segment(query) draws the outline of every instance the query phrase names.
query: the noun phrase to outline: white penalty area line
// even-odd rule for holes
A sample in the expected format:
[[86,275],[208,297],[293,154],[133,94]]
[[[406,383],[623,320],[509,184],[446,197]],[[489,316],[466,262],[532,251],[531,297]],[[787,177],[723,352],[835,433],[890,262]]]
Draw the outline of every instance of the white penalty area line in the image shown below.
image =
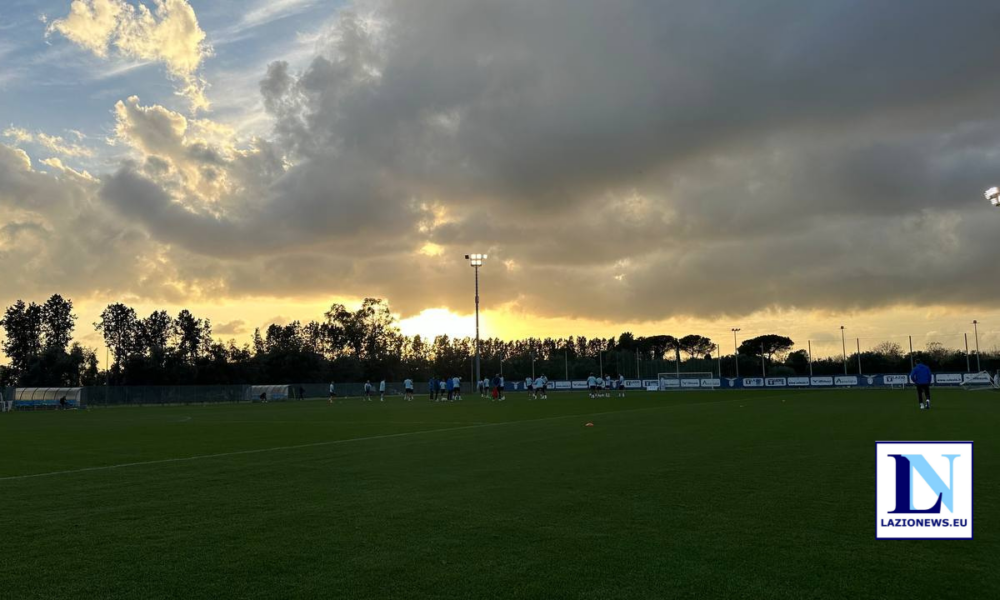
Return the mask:
[[752,396],[707,402],[702,402],[645,407],[632,409],[585,413],[491,423],[481,423],[464,426],[439,428],[362,437],[333,440],[303,444],[282,446],[173,458],[133,462],[23,475],[0,477],[0,482],[21,480],[113,470],[142,466],[187,462],[210,459],[331,446],[359,442],[380,440],[421,435],[435,433],[466,430],[585,417],[602,416],[671,408],[700,406],[754,400],[773,399],[791,395],[800,396],[807,394],[784,394],[756,398]]

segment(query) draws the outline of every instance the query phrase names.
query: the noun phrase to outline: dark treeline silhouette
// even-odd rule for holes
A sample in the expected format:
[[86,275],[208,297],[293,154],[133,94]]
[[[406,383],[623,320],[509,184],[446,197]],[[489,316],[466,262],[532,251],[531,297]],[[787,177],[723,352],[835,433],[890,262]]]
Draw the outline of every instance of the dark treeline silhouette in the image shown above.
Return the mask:
[[[182,309],[175,317],[162,310],[141,318],[132,307],[119,303],[108,305],[93,326],[102,334],[110,356],[111,367],[99,371],[96,351],[71,342],[76,320],[71,301],[55,294],[42,305],[20,301],[7,308],[0,323],[7,333],[2,347],[10,364],[0,367],[0,386],[177,385],[317,383],[412,378],[420,382],[436,374],[471,379],[475,340],[441,335],[431,339],[403,336],[386,301],[368,297],[356,311],[336,303],[317,321],[270,325],[265,331],[256,330],[250,344],[215,339],[211,322]],[[627,331],[616,338],[569,337],[505,341],[493,338],[480,340],[482,372],[486,377],[502,371],[509,380],[520,380],[529,375],[545,374],[552,379],[581,379],[592,373],[624,374],[628,378],[652,378],[659,372],[714,372],[730,378],[737,368],[733,355],[717,357],[715,342],[701,335],[637,337]],[[757,377],[765,364],[768,376],[809,375],[810,362],[804,350],[791,351],[795,343],[788,337],[770,334],[744,340],[738,349],[739,374]],[[864,373],[909,372],[911,357],[890,341],[861,356]],[[920,355],[936,370],[965,371],[967,355],[932,343]],[[812,360],[812,374],[829,375],[845,372],[842,357]],[[848,372],[857,373],[857,355],[847,357]],[[995,357],[983,357],[983,368],[996,368]]]

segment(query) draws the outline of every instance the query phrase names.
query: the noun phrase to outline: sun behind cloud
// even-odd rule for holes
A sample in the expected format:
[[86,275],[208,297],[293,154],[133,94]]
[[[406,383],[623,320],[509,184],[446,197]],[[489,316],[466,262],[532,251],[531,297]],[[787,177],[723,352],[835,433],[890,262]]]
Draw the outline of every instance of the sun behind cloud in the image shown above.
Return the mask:
[[[431,340],[438,335],[447,335],[451,337],[473,337],[475,333],[475,326],[474,315],[458,315],[445,308],[429,308],[414,316],[400,320],[400,328],[404,334],[410,336],[419,335],[426,340]],[[482,320],[480,334],[483,335]]]

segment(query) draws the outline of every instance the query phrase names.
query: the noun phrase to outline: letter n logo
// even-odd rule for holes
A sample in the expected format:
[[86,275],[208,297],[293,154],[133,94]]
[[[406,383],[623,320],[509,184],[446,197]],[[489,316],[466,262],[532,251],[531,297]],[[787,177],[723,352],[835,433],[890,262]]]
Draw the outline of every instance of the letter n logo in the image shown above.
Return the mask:
[[[895,461],[895,509],[890,513],[940,513],[942,502],[950,512],[954,512],[954,500],[953,496],[954,482],[954,459],[961,455],[941,455],[949,460],[948,484],[946,484],[922,454],[889,454]],[[918,474],[937,496],[937,500],[932,507],[925,509],[918,509],[914,506],[913,477],[914,473]]]

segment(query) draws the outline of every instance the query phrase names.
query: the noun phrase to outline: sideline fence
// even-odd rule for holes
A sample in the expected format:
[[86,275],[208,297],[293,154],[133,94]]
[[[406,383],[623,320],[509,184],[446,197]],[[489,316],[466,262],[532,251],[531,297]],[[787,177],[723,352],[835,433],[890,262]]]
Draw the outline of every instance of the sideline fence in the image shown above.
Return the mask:
[[[260,401],[258,391],[261,386],[237,385],[199,386],[101,386],[76,388],[67,407],[99,407],[254,403]],[[639,391],[658,388],[662,390],[699,388],[709,389],[798,388],[834,388],[865,389],[909,386],[908,376],[900,374],[813,376],[760,376],[756,374],[738,378],[710,376],[706,373],[699,379],[687,378],[681,370],[681,378],[664,382],[655,377],[626,379],[625,390]],[[35,393],[32,388],[0,388],[0,397],[11,403],[13,410],[40,410],[61,408],[56,395]],[[270,402],[328,398],[329,383],[304,383],[273,386],[288,389],[287,396],[280,394],[267,397]],[[957,387],[976,380],[978,373],[935,373],[935,385]],[[586,380],[559,380],[549,380],[549,392],[582,391],[588,389]],[[338,398],[357,398],[364,394],[364,383],[335,383],[335,393]],[[386,382],[386,396],[401,396],[404,390],[403,382]],[[507,393],[525,392],[524,381],[508,380],[505,387]],[[419,399],[426,399],[429,395],[428,383],[415,383],[414,392]],[[478,397],[472,385],[463,381],[462,393],[470,398]],[[373,394],[378,395],[378,383],[373,383]],[[1000,380],[1000,373],[990,374]]]

